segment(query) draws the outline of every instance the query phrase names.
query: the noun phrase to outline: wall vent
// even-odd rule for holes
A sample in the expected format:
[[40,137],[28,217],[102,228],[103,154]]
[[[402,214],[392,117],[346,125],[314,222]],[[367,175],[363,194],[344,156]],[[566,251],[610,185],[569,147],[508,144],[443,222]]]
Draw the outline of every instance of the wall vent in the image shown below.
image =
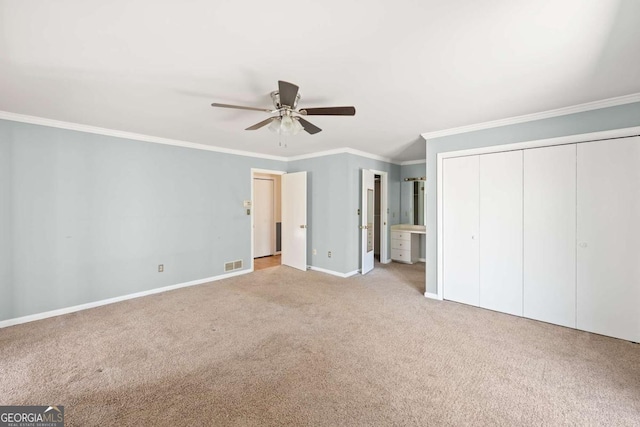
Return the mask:
[[236,270],[244,268],[243,267],[243,262],[242,260],[238,260],[236,261],[226,262],[224,265],[224,271],[227,272]]

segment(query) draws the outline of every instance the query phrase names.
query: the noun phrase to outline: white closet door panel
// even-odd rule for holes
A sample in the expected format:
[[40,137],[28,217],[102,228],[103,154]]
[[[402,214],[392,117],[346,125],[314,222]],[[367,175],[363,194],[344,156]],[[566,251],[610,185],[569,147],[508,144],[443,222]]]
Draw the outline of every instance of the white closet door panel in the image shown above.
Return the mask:
[[443,167],[443,196],[444,268],[443,272],[444,280],[443,290],[445,299],[478,306],[479,302],[479,230],[478,226],[479,216],[479,160],[477,156],[445,159]]
[[517,151],[480,155],[480,240],[479,244],[480,262],[480,288],[479,297],[480,307],[521,316],[523,312],[523,181],[523,151]]
[[578,144],[578,249],[577,328],[633,341],[640,342],[640,137]]
[[524,262],[523,313],[525,317],[570,327],[576,327],[576,144],[525,150],[524,155]]

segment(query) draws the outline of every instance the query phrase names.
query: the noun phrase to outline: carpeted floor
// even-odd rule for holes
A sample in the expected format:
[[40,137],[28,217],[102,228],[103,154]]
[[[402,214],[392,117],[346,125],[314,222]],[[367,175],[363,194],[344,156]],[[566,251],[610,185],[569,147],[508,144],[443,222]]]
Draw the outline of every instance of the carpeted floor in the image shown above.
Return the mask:
[[454,303],[423,298],[423,265],[411,267],[392,263],[363,276],[341,279],[313,271],[301,272],[281,266],[226,280],[142,298],[0,330],[0,404],[65,404],[66,426],[289,425],[301,426],[472,425],[579,425],[640,426],[640,345]]

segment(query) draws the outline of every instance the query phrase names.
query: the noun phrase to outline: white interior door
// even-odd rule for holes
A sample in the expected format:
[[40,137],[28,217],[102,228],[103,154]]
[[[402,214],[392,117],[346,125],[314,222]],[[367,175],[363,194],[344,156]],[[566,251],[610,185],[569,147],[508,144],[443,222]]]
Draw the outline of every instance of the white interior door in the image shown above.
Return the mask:
[[443,259],[444,299],[479,306],[479,161],[478,156],[470,156],[445,159],[443,165]]
[[254,198],[253,202],[254,236],[254,258],[273,255],[274,244],[273,239],[275,225],[274,216],[274,181],[270,179],[262,179],[254,178]]
[[578,144],[578,208],[577,327],[584,330],[637,342],[640,341],[640,233],[640,137]]
[[523,312],[522,292],[523,254],[523,151],[506,152],[481,155],[480,160],[480,264],[479,295],[480,307],[520,316]]
[[282,227],[281,231],[282,239],[282,255],[281,260],[283,265],[287,265],[301,270],[306,271],[307,267],[307,172],[296,172],[282,175],[282,192],[281,196],[282,208],[281,214],[282,218]]
[[374,235],[375,231],[374,220],[375,181],[375,174],[371,171],[362,169],[362,186],[361,217],[360,231],[361,229],[361,274],[365,274],[373,269],[374,265]]
[[523,313],[525,317],[570,327],[576,328],[576,144],[524,150],[524,254]]

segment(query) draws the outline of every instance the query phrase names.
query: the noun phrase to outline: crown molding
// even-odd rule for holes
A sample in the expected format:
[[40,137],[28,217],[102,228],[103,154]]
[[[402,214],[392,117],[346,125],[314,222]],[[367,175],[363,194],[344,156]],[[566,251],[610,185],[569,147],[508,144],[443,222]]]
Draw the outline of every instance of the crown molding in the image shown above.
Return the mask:
[[0,119],[44,126],[89,133],[146,142],[217,152],[242,156],[287,162],[331,155],[336,154],[351,154],[395,164],[401,164],[401,162],[385,157],[346,147],[291,157],[276,156],[240,150],[231,149],[209,145],[159,137],[81,124],[15,113],[4,111],[0,111]]
[[437,131],[424,133],[420,135],[426,140],[486,129],[533,121],[567,115],[621,105],[637,102],[640,102],[640,93],[636,93],[627,95],[565,107],[552,110],[507,118],[453,128]]
[[401,166],[418,164],[425,163],[426,163],[426,159],[418,159],[420,160],[416,160],[402,161],[400,164]]
[[340,148],[301,155],[286,158],[289,161],[295,161],[327,156],[329,155],[342,154],[351,154],[375,160],[387,162],[387,163],[400,164],[400,162],[396,160],[351,148],[347,147],[342,147]]
[[289,158],[278,156],[269,155],[202,144],[153,136],[86,125],[33,116],[26,115],[3,111],[0,111],[0,119],[63,129],[114,137],[133,140],[195,149],[249,157],[282,161],[286,162]]

